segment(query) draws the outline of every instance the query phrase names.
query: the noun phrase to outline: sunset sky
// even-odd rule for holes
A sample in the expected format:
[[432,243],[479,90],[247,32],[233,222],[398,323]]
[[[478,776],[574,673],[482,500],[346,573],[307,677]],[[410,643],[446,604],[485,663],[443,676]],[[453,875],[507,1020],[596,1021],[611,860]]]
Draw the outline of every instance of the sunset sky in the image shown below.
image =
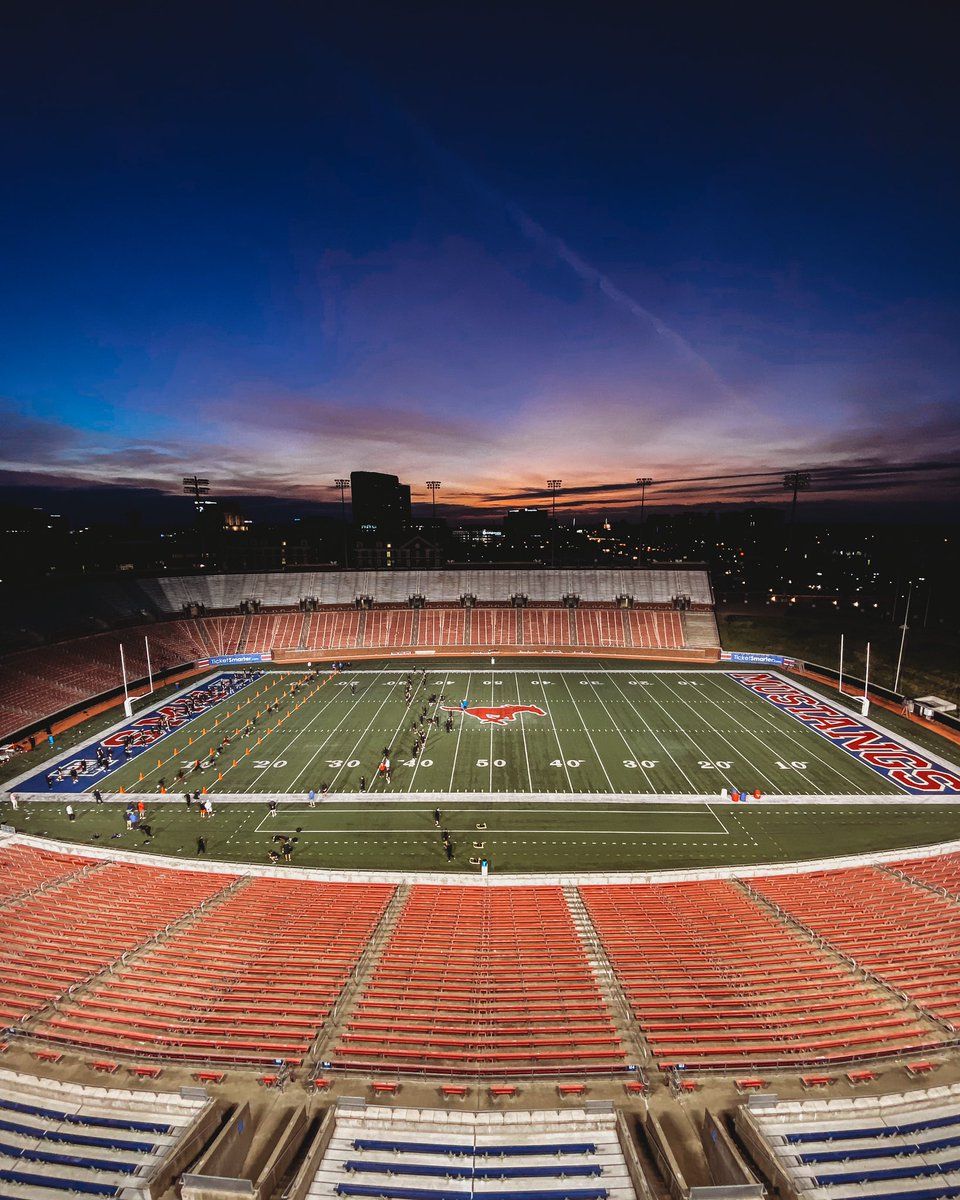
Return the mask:
[[957,152],[956,7],[946,4],[424,4],[16,3],[5,6],[0,52],[0,486],[113,484],[178,492],[182,474],[208,474],[217,493],[332,498],[332,479],[359,469],[396,472],[426,504],[426,479],[441,479],[440,511],[545,502],[545,480],[563,479],[562,505],[628,511],[637,501],[636,476],[655,479],[647,501],[782,501],[782,472],[813,470],[812,498],[957,503],[960,454],[960,171]]

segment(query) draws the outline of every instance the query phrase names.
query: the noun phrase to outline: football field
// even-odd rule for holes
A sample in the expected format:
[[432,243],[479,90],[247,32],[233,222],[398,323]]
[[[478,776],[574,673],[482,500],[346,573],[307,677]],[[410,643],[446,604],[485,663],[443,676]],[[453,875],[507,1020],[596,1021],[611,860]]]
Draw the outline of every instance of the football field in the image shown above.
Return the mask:
[[[19,786],[38,797],[7,816],[19,830],[150,853],[345,869],[474,871],[485,858],[497,872],[643,870],[775,862],[916,846],[960,838],[960,809],[949,765],[778,676],[756,672],[555,661],[482,667],[460,661],[415,667],[385,661],[339,672],[280,671],[212,677],[113,728],[60,762],[63,779],[50,785],[48,771]],[[915,776],[889,768],[915,760],[925,787],[939,787],[919,803],[902,781]],[[790,714],[792,701],[812,706],[832,735]],[[141,799],[145,804],[143,823],[128,829],[123,809]],[[93,756],[109,746],[110,766],[96,766]],[[199,799],[213,804],[213,818],[201,817]],[[831,739],[839,728],[851,735],[842,746]],[[95,787],[108,803],[93,803]],[[64,806],[75,800],[73,820]]]
[[[719,796],[723,789],[767,795],[818,796],[898,795],[904,790],[751,692],[728,672],[581,667],[509,669],[435,669],[414,673],[386,665],[319,678],[292,691],[303,675],[275,672],[265,674],[221,704],[156,741],[155,748],[113,771],[98,786],[132,792],[176,791],[203,785],[209,793],[306,795],[311,789],[329,794],[491,793]],[[389,758],[390,774],[378,768]]]

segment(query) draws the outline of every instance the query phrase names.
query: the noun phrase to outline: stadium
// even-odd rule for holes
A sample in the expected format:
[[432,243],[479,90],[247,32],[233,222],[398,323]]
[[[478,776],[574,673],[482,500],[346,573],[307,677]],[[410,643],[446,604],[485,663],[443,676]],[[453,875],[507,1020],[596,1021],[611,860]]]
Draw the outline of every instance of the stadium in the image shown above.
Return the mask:
[[383,1197],[387,1200],[604,1200],[608,1197],[935,1197],[960,1195],[960,907],[957,747],[931,721],[904,713],[900,700],[850,688],[791,658],[721,647],[708,571],[683,564],[604,570],[363,571],[79,580],[64,595],[25,588],[0,665],[0,738],[6,742],[0,887],[4,934],[0,983],[0,1196]]

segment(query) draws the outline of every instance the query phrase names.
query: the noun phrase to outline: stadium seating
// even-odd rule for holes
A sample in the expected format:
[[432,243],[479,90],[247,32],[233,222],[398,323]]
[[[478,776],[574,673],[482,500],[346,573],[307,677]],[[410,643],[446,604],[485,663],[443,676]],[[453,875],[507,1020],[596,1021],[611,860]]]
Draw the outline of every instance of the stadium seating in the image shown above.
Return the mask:
[[462,645],[485,649],[515,646],[542,647],[632,647],[640,649],[674,649],[683,646],[683,624],[679,613],[606,610],[526,609],[500,607],[469,609],[381,609],[183,619],[85,638],[76,642],[19,652],[4,659],[0,677],[0,737],[122,685],[119,644],[123,643],[129,680],[142,679],[148,674],[144,636],[149,638],[151,669],[156,673],[217,654],[288,650],[304,658],[311,650],[319,653]]
[[298,648],[301,643],[301,636],[304,619],[304,613],[293,613],[252,615],[247,620],[241,647],[243,652],[251,653],[286,648]]
[[955,853],[920,859],[905,860],[890,865],[890,869],[906,878],[942,891],[956,899],[960,899],[960,854]]
[[463,645],[465,640],[466,620],[467,612],[459,608],[430,609],[426,608],[419,612],[419,625],[418,644],[425,647],[432,646],[442,647]]
[[203,872],[166,870],[116,863],[93,866],[39,891],[29,892],[7,903],[3,910],[3,938],[0,944],[0,1016],[10,1023],[39,1012],[75,984],[91,978],[216,894],[229,881],[222,876]]
[[785,1102],[740,1108],[736,1118],[737,1131],[781,1194],[813,1195],[824,1200],[843,1200],[862,1196],[877,1200],[932,1200],[960,1195],[960,1091],[957,1084],[932,1091],[833,1101],[828,1107],[821,1102]]
[[627,636],[624,621],[625,614],[623,610],[595,609],[575,609],[576,640],[578,645],[591,648],[620,647],[627,645]]
[[9,843],[0,846],[0,903],[41,888],[91,866],[90,859],[55,853],[30,846]]
[[610,1011],[600,993],[560,888],[531,886],[488,889],[418,885],[412,888],[403,911],[355,1010],[349,1015],[333,1061],[340,1066],[501,1075],[517,1071],[541,1073],[619,1069],[626,1060]]
[[518,627],[517,610],[505,608],[474,608],[470,614],[470,645],[477,647],[495,647],[518,644]]
[[636,648],[676,648],[684,645],[682,620],[679,613],[631,610],[627,614],[628,618],[629,644]]
[[302,638],[304,648],[308,650],[326,651],[333,650],[347,651],[357,647],[361,614],[357,609],[317,612],[309,614]]
[[159,1187],[149,1191],[151,1182],[163,1182],[165,1162],[184,1135],[210,1107],[205,1098],[184,1098],[175,1094],[121,1092],[54,1082],[0,1069],[0,1195],[31,1199],[69,1193],[109,1196],[139,1196],[159,1193]]
[[[532,609],[521,610],[522,626],[518,639],[524,646],[555,646],[572,644],[571,627],[571,610],[561,609]],[[481,610],[475,610],[474,616]]]
[[955,1031],[960,1026],[960,907],[956,902],[883,869],[867,867],[751,879],[751,888],[818,935],[855,964]]
[[[0,720],[4,712],[16,715],[0,732],[11,731],[123,685],[120,645],[123,649],[128,681],[146,679],[150,670],[155,674],[213,654],[233,653],[237,648],[244,617],[228,617],[173,621],[97,634],[70,642],[18,652],[4,657],[0,671]],[[145,637],[149,642],[150,663],[148,667]]]
[[280,1059],[300,1063],[322,1026],[395,890],[389,884],[311,883],[263,878],[249,881],[217,905],[122,966],[77,998],[62,1001],[57,1013],[39,1026],[37,1035],[106,1051],[156,1058],[268,1064]]
[[414,612],[408,609],[370,610],[364,614],[365,621],[363,646],[370,649],[410,646],[414,644],[413,629]]
[[734,1068],[851,1061],[860,1057],[937,1045],[942,1041],[897,1000],[862,980],[848,963],[823,950],[743,893],[736,884],[724,880],[656,885],[581,886],[580,893],[653,1053],[662,1068],[730,1067]]
[[487,569],[348,571],[264,573],[148,578],[79,579],[18,589],[7,598],[11,629],[35,629],[42,637],[73,636],[96,629],[94,622],[138,624],[160,617],[180,616],[186,606],[201,605],[209,615],[238,610],[243,601],[253,599],[267,608],[297,609],[302,598],[313,598],[322,606],[353,606],[358,596],[370,596],[376,604],[406,605],[411,595],[423,595],[432,604],[458,604],[463,595],[473,595],[478,603],[508,602],[513,595],[523,594],[531,602],[559,605],[565,595],[578,595],[582,604],[614,604],[619,596],[629,596],[634,604],[670,607],[678,595],[688,597],[692,605],[713,608],[713,598],[706,569],[653,566],[628,569]]
[[452,1197],[487,1197],[491,1200],[634,1200],[635,1195],[617,1133],[616,1116],[612,1111],[586,1114],[581,1110],[534,1112],[435,1112],[373,1105],[362,1112],[337,1109],[334,1128],[318,1167],[310,1163],[308,1176],[302,1180],[308,1200],[330,1200],[334,1197],[383,1197],[387,1200],[443,1200]]

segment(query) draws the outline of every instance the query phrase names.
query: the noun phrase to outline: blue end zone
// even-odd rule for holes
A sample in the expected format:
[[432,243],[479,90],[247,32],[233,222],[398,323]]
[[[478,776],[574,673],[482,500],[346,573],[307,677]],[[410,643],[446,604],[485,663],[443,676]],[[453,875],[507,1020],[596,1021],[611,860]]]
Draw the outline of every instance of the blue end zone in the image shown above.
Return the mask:
[[889,734],[865,723],[797,685],[767,672],[730,672],[731,677],[753,693],[765,699],[908,794],[923,796],[960,794],[960,776],[952,769],[926,755],[899,742]]
[[[131,761],[194,720],[229,698],[261,677],[262,671],[250,673],[222,673],[203,684],[182,692],[103,737],[94,739],[72,752],[71,757],[17,782],[18,790],[64,794],[78,794],[90,789],[124,763]],[[109,764],[101,765],[97,760],[97,748],[107,750],[111,756]],[[62,775],[60,782],[55,778],[58,768]],[[70,772],[76,769],[78,778],[73,779]]]

